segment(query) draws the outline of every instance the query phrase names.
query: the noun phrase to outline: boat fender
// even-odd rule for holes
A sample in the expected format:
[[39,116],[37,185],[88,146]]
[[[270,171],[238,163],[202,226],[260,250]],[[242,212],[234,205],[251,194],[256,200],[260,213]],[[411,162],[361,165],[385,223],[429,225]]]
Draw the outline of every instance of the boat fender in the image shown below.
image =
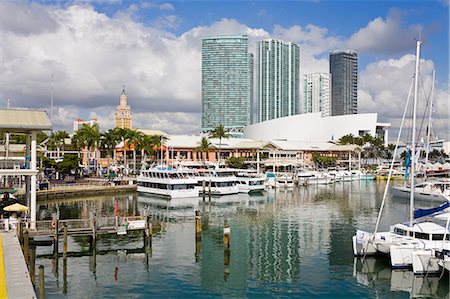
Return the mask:
[[51,225],[52,228],[55,228],[56,226],[56,221],[54,220],[52,220]]

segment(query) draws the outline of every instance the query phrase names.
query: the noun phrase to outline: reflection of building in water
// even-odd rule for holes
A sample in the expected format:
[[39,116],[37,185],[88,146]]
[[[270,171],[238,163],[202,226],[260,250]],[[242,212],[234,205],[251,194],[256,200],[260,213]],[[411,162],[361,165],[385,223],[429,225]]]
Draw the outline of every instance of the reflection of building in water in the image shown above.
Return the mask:
[[[281,209],[282,213],[275,211],[275,215],[268,211],[262,211],[258,216],[258,221],[239,223],[231,222],[231,262],[229,266],[230,274],[226,275],[227,279],[226,283],[217,277],[224,276],[224,257],[222,228],[219,224],[204,231],[201,246],[201,264],[202,286],[217,291],[223,288],[246,289],[250,287],[248,278],[250,277],[262,282],[292,282],[301,279],[311,280],[310,284],[323,283],[323,281],[317,281],[317,277],[310,277],[310,273],[301,273],[303,263],[308,265],[304,268],[309,270],[313,267],[319,272],[328,267],[327,257],[328,245],[330,241],[329,217],[317,217],[320,219],[314,219],[316,212],[301,210],[293,207],[286,209]],[[232,296],[241,296],[246,294],[228,294]]]

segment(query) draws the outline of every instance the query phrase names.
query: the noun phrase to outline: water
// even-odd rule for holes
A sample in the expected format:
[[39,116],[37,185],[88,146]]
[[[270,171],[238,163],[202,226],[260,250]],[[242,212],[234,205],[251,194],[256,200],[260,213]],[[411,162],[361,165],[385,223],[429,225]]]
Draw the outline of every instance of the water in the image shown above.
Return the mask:
[[[240,195],[214,199],[211,203],[204,204],[197,199],[174,203],[162,199],[134,194],[127,195],[95,197],[52,203],[40,206],[39,214],[41,218],[49,217],[59,207],[61,218],[88,218],[91,210],[95,208],[102,215],[114,216],[115,201],[119,202],[120,215],[139,215],[148,207],[155,219],[161,219],[161,225],[155,225],[151,252],[143,250],[143,235],[121,236],[100,236],[97,245],[97,255],[90,255],[88,237],[69,237],[69,252],[79,252],[78,256],[68,256],[66,263],[61,257],[57,261],[51,257],[51,247],[38,247],[36,267],[41,264],[45,266],[46,298],[79,298],[244,297],[368,298],[449,297],[449,279],[446,273],[442,278],[414,276],[410,271],[392,271],[387,262],[381,259],[367,259],[363,262],[352,257],[351,237],[357,228],[373,230],[385,184],[374,182],[353,182],[326,186],[300,187],[292,191],[274,191],[257,196]],[[407,219],[410,211],[406,199],[389,198],[381,224],[381,229],[387,229],[389,224]],[[225,220],[231,225],[231,253],[228,259],[224,256],[222,232]],[[194,213],[196,209],[202,211],[203,236],[201,242],[196,244],[194,234]],[[418,202],[418,207],[430,207],[428,203]]]

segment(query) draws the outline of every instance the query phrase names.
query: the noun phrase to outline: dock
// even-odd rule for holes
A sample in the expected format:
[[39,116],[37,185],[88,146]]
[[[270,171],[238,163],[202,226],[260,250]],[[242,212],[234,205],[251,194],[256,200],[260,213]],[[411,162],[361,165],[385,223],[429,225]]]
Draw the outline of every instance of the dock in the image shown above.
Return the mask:
[[37,298],[30,276],[28,269],[22,250],[21,246],[14,230],[0,233],[0,298],[13,298],[18,299],[22,298],[26,299],[33,298]]

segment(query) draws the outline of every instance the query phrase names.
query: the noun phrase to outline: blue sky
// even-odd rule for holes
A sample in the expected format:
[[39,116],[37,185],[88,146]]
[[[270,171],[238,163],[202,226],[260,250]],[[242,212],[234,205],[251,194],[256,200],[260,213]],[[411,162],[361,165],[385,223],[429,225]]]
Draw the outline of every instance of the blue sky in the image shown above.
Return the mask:
[[174,134],[194,134],[199,131],[201,112],[201,38],[213,35],[246,33],[249,37],[249,51],[255,53],[256,41],[273,38],[299,43],[301,53],[300,74],[327,72],[329,51],[336,49],[355,49],[359,54],[358,113],[378,113],[380,122],[391,122],[394,129],[399,124],[414,69],[415,40],[422,28],[421,82],[426,90],[430,91],[432,70],[436,69],[437,81],[436,100],[439,113],[434,123],[437,130],[450,139],[449,46],[449,0],[423,1],[186,1],[162,2],[110,0],[87,1],[0,1],[0,22],[2,26],[0,77],[0,107],[6,107],[7,98],[13,107],[48,109],[50,88],[53,83],[55,103],[55,128],[69,130],[75,118],[99,118],[102,130],[114,127],[114,112],[124,83],[132,109],[134,127],[158,129]]
[[[415,24],[422,26],[422,37],[424,41],[422,58],[432,58],[436,63],[436,69],[440,84],[448,79],[449,59],[449,9],[448,0],[412,1],[373,1],[369,0],[355,1],[319,1],[313,0],[309,1],[185,1],[163,2],[158,3],[169,3],[173,6],[173,10],[163,11],[155,9],[143,9],[135,13],[136,19],[142,23],[151,25],[153,21],[162,15],[176,15],[178,19],[177,24],[173,27],[165,29],[179,36],[193,27],[209,25],[223,18],[234,19],[252,28],[262,28],[271,33],[275,25],[289,27],[296,25],[305,26],[309,24],[313,24],[329,29],[332,35],[344,37],[348,37],[377,17],[385,17],[393,11],[401,15],[403,28]],[[119,11],[126,10],[130,5],[140,3],[140,1],[106,2],[94,2],[93,5],[100,11],[112,16]],[[360,65],[363,67],[373,59],[390,57],[396,58],[407,52],[404,51],[388,55],[375,55],[363,52],[360,53]],[[413,52],[415,48],[412,42],[412,46],[409,52]]]

